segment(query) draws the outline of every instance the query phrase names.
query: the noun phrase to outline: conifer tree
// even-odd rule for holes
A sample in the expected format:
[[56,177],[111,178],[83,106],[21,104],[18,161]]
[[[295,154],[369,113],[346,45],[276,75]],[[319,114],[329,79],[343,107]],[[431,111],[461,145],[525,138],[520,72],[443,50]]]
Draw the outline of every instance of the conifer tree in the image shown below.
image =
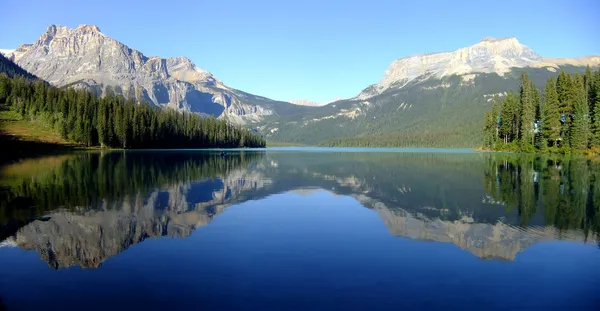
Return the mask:
[[520,122],[521,144],[524,149],[531,149],[534,144],[534,132],[535,112],[536,106],[534,103],[534,97],[532,89],[532,84],[528,77],[527,73],[522,73],[520,79],[520,101],[521,113]]
[[506,98],[502,101],[501,108],[501,118],[500,135],[503,140],[505,144],[512,141],[517,138],[518,128],[517,119],[516,119],[518,111],[518,99],[514,93],[509,92]]
[[589,110],[587,100],[586,91],[583,79],[580,75],[576,75],[573,82],[574,90],[574,96],[573,100],[574,104],[574,113],[573,122],[570,131],[570,138],[571,148],[578,150],[583,150],[587,148],[590,136],[589,121]]
[[542,118],[542,134],[550,146],[556,146],[560,139],[561,129],[559,105],[558,96],[556,90],[555,80],[551,78],[546,82],[544,97],[545,103],[542,110],[543,117]]
[[486,115],[484,129],[484,142],[486,147],[489,148],[493,148],[493,140],[495,128],[495,124],[491,110],[485,113],[487,114]]
[[493,123],[492,128],[492,146],[494,149],[496,145],[498,140],[498,123],[500,116],[499,117],[498,103],[494,102],[492,110],[492,119]]
[[594,108],[595,95],[594,92],[594,78],[591,70],[589,64],[586,68],[586,69],[584,76],[583,75],[584,81],[585,90],[588,102],[588,108],[590,112],[592,112]]
[[8,97],[11,92],[10,91],[10,83],[9,79],[6,75],[2,74],[0,74],[0,104],[3,104],[7,102]]
[[531,82],[531,88],[532,92],[533,104],[535,108],[535,124],[534,129],[535,127],[534,139],[535,143],[534,144],[535,148],[542,150],[545,150],[547,146],[547,141],[543,138],[541,126],[543,121],[542,118],[543,103],[541,98],[540,91],[534,84],[535,83]]
[[561,135],[564,139],[563,141],[563,145],[570,145],[569,138],[570,136],[569,131],[571,126],[573,113],[573,97],[574,99],[573,90],[573,85],[571,76],[567,74],[563,69],[561,71],[557,79],[556,85],[559,103],[559,111],[561,115],[561,122],[562,124]]
[[594,73],[594,80],[592,89],[593,95],[594,93],[592,116],[592,134],[591,145],[595,147],[600,147],[600,69]]

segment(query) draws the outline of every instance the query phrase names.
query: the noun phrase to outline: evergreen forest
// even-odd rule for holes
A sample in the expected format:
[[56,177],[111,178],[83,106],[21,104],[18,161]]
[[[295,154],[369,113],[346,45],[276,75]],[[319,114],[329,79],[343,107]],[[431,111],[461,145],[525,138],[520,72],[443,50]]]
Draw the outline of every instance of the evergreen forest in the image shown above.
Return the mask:
[[161,148],[224,148],[265,147],[265,140],[248,130],[212,117],[207,118],[191,113],[181,113],[173,110],[159,109],[147,103],[138,103],[110,92],[103,97],[98,97],[86,90],[69,88],[65,89],[56,88],[39,79],[33,80],[20,75],[11,78],[8,74],[0,74],[0,109],[5,110],[13,110],[27,120],[37,120],[59,133],[61,137],[84,146],[91,147],[134,149]]
[[525,72],[521,74],[518,93],[510,92],[501,101],[494,104],[493,109],[486,114],[484,129],[484,141],[485,149],[499,151],[542,152],[565,153],[579,153],[591,150],[600,150],[600,69],[594,72],[588,67],[584,74],[569,74],[562,70],[556,78],[552,77],[547,80],[543,90],[538,89]]

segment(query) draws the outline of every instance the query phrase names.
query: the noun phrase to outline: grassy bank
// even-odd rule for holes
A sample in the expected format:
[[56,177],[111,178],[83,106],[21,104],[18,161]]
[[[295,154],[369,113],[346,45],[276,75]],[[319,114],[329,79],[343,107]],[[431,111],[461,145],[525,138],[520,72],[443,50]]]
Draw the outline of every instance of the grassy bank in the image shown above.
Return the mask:
[[60,153],[73,150],[86,149],[78,144],[72,143],[63,139],[52,129],[48,128],[38,121],[30,121],[22,119],[20,115],[12,111],[6,110],[0,110],[0,144],[2,151],[0,154],[0,163],[13,162],[23,158]]

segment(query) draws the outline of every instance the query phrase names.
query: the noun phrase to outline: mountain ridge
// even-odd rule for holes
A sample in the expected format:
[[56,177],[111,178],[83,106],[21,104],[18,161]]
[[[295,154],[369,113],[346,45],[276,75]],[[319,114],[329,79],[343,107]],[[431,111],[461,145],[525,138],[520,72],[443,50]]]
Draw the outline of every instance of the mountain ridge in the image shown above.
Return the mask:
[[3,50],[9,58],[25,69],[59,87],[68,86],[90,89],[98,95],[104,95],[110,91],[141,101],[147,101],[157,106],[218,117],[240,124],[258,121],[268,116],[284,114],[288,111],[296,109],[294,105],[251,94],[229,87],[206,70],[199,68],[188,57],[161,58],[157,56],[147,56],[117,40],[103,34],[98,26],[82,24],[74,29],[58,25],[50,25],[42,35],[32,44],[24,44],[13,50]]
[[366,88],[355,97],[355,99],[366,99],[382,93],[391,87],[401,88],[419,77],[440,78],[455,75],[461,76],[470,74],[487,73],[495,73],[501,76],[514,68],[542,68],[547,67],[556,70],[562,65],[591,66],[600,66],[600,55],[592,55],[573,58],[551,58],[541,56],[525,45],[520,43],[516,37],[495,38],[491,37],[486,37],[476,44],[451,51],[409,55],[395,60],[388,67],[380,81]]
[[520,73],[528,73],[535,85],[544,86],[548,78],[557,76],[561,70],[583,74],[587,66],[596,67],[600,65],[600,56],[585,56],[577,58],[549,58],[540,55],[513,37],[499,39],[485,38],[476,44],[449,52],[410,55],[396,60],[388,67],[380,81],[363,89],[357,96],[319,107],[315,107],[303,115],[284,116],[278,120],[261,124],[259,129],[267,139],[305,145],[317,145],[333,147],[448,147],[473,148],[481,146],[483,119],[485,112],[492,109],[493,103],[512,91],[518,91]]
[[514,37],[498,38],[487,37],[473,45],[446,52],[411,55],[394,60],[378,82],[365,88],[356,97],[335,100],[326,104],[303,100],[277,101],[231,88],[205,70],[198,67],[187,57],[161,58],[157,56],[147,56],[101,33],[99,26],[81,25],[74,29],[63,26],[51,25],[35,43],[22,45],[8,54],[18,65],[55,85],[88,88],[100,96],[112,92],[150,102],[159,107],[193,112],[208,116],[213,116],[256,129],[268,139],[275,141],[313,145],[345,146],[357,144],[355,138],[359,136],[361,147],[366,139],[372,142],[368,146],[400,146],[475,147],[480,145],[481,135],[477,133],[482,125],[481,117],[491,106],[496,95],[501,97],[518,86],[518,73],[525,71],[534,75],[533,80],[539,86],[563,69],[572,72],[582,72],[586,65],[600,66],[600,56],[584,56],[576,58],[548,58],[540,55]]

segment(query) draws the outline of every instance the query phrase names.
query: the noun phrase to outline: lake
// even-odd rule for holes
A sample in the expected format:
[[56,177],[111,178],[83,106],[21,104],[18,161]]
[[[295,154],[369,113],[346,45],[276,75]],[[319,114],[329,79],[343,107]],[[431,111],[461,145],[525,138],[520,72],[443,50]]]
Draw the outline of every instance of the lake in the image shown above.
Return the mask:
[[413,149],[326,149],[280,148],[254,151],[230,151],[223,157],[219,151],[143,151],[87,152],[30,159],[0,168],[0,297],[3,310],[104,310],[109,309],[156,310],[398,310],[402,309],[593,310],[600,308],[600,161],[554,156],[476,153],[467,150]]

